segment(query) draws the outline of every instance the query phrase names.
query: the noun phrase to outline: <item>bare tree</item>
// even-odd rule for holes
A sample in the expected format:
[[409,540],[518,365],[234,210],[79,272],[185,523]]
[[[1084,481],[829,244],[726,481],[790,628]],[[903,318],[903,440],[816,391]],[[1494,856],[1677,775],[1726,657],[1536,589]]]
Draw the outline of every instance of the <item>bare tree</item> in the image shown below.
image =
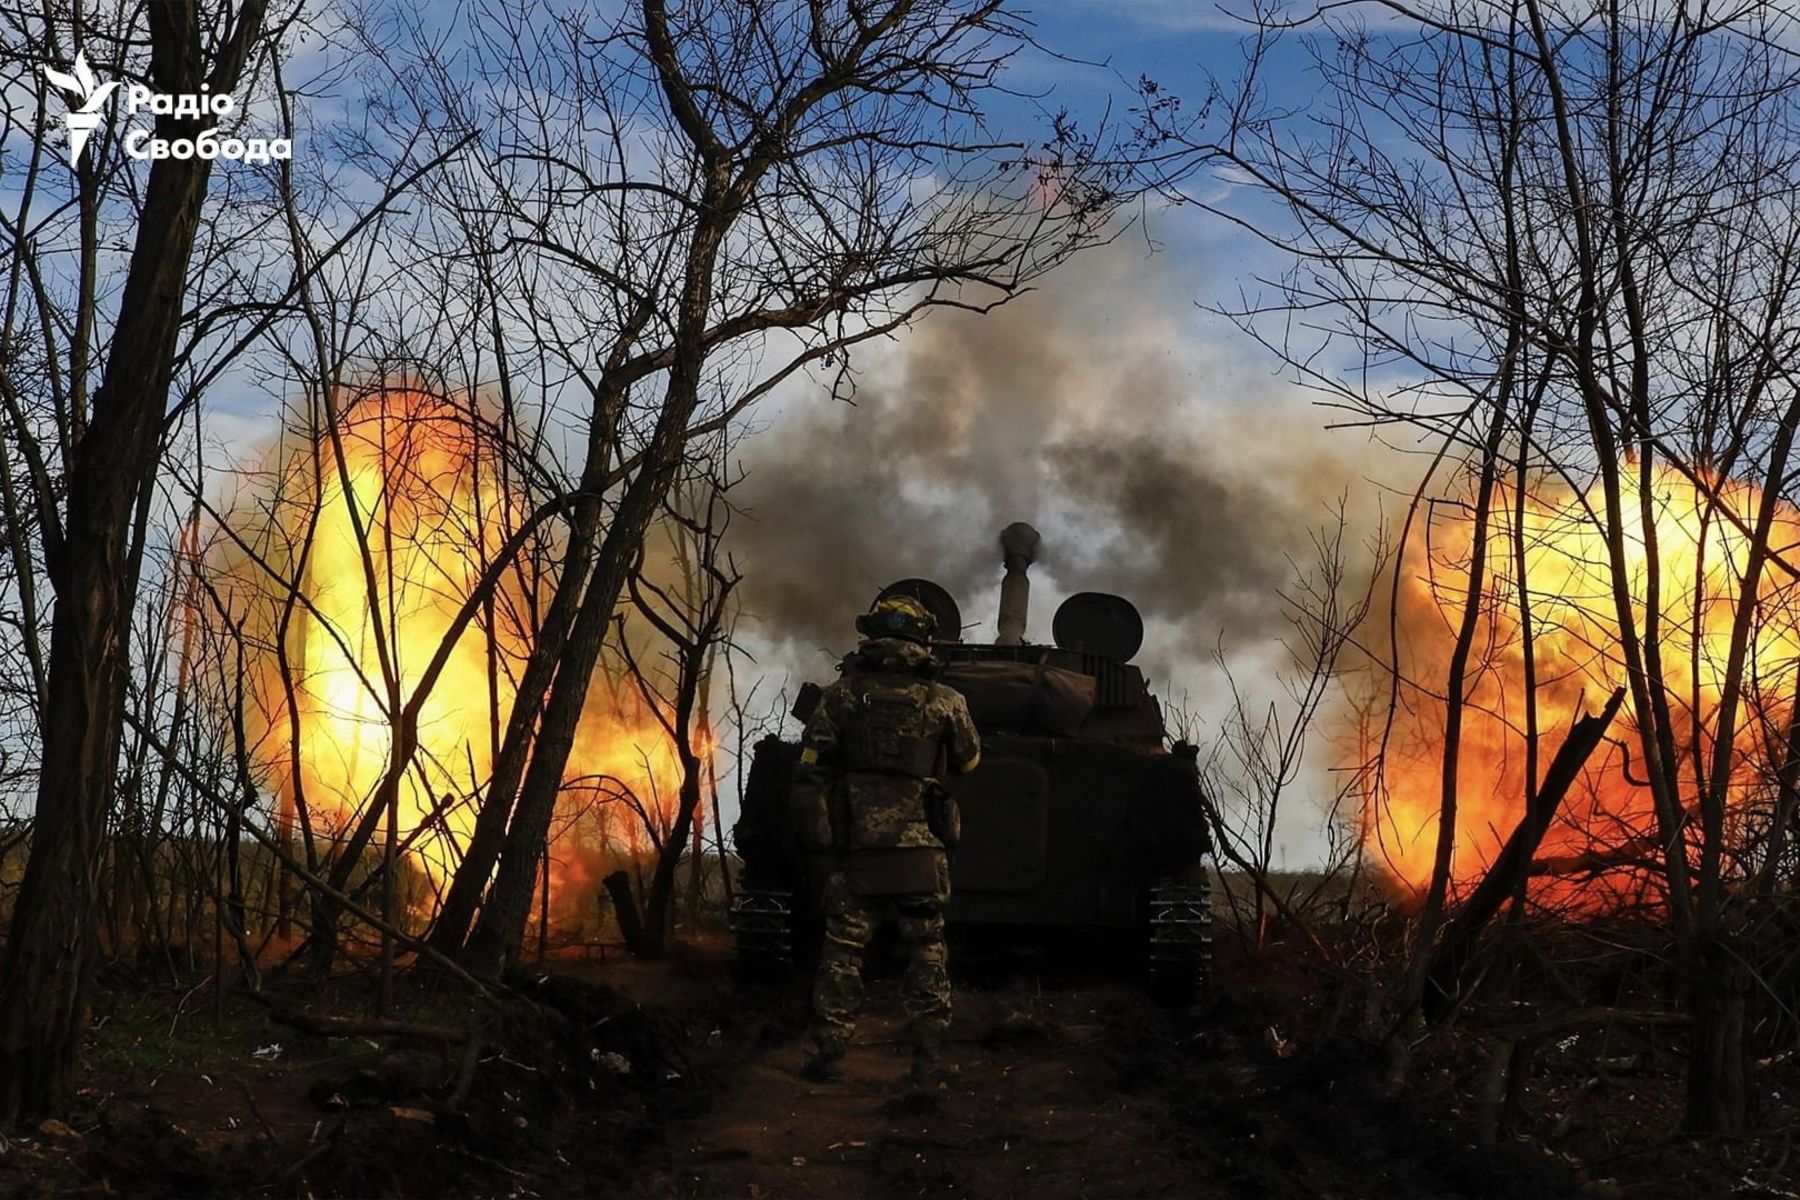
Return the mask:
[[[1229,133],[1213,138],[1173,128],[1154,106],[1148,121],[1247,184],[1208,206],[1257,229],[1294,264],[1275,284],[1276,304],[1248,303],[1235,315],[1357,420],[1424,430],[1470,482],[1452,490],[1472,522],[1440,584],[1461,600],[1443,680],[1392,678],[1444,717],[1437,836],[1411,996],[1418,999],[1458,853],[1458,806],[1479,798],[1483,783],[1457,764],[1458,728],[1522,638],[1533,663],[1576,627],[1589,641],[1585,679],[1627,688],[1632,768],[1650,793],[1661,895],[1693,1021],[1686,1120],[1693,1129],[1742,1130],[1747,1119],[1748,922],[1758,910],[1734,862],[1732,813],[1756,778],[1745,730],[1764,714],[1785,742],[1791,663],[1755,653],[1765,613],[1784,611],[1794,580],[1780,533],[1792,498],[1800,334],[1793,323],[1800,147],[1793,135],[1800,74],[1784,48],[1792,20],[1780,6],[1753,1],[1698,10],[1630,2],[1599,9],[1534,0],[1497,5],[1437,4],[1354,7],[1330,5],[1291,21],[1259,12],[1247,85],[1219,97]],[[1324,89],[1305,113],[1268,106],[1255,74],[1299,27],[1322,34],[1306,42]],[[1574,540],[1560,571],[1599,584],[1593,596],[1545,593],[1526,564]],[[1528,813],[1548,785],[1536,763],[1542,713],[1531,707],[1522,733],[1530,771],[1513,803]],[[1568,690],[1568,680],[1526,676],[1531,704]],[[1409,521],[1395,580],[1422,567]],[[1587,533],[1545,532],[1546,512]],[[1280,214],[1237,203],[1276,201]]]
[[553,14],[513,1],[470,12],[454,54],[438,35],[386,12],[359,25],[372,73],[420,81],[378,103],[384,128],[418,131],[419,143],[369,145],[371,156],[473,138],[463,171],[439,179],[428,235],[478,267],[503,337],[537,352],[509,356],[532,371],[514,381],[572,430],[562,457],[573,504],[536,648],[523,669],[477,824],[432,933],[433,945],[489,970],[517,950],[585,696],[632,565],[694,438],[719,432],[774,388],[822,370],[841,395],[850,385],[847,352],[943,303],[983,309],[1007,299],[1077,248],[1108,236],[1126,176],[1098,167],[1101,145],[1055,119],[1050,137],[1029,145],[991,135],[981,106],[1011,57],[1029,43],[1026,27],[998,0],[901,0],[875,5],[771,1],[729,6],[642,0],[614,13],[597,6]]
[[[1344,541],[1348,518],[1340,500],[1335,521],[1314,534],[1315,562],[1306,568],[1297,567],[1284,603],[1291,636],[1283,642],[1290,662],[1277,678],[1283,695],[1262,700],[1242,691],[1222,646],[1215,656],[1231,695],[1220,732],[1202,762],[1208,815],[1218,855],[1244,873],[1254,892],[1248,924],[1256,948],[1263,946],[1272,909],[1317,947],[1324,948],[1304,916],[1327,882],[1337,876],[1344,863],[1335,861],[1303,897],[1295,888],[1280,889],[1273,877],[1277,830],[1285,798],[1306,769],[1308,746],[1317,740],[1319,718],[1340,689],[1344,655],[1352,650],[1371,609],[1372,590],[1385,568],[1386,548],[1379,537],[1370,547],[1367,581],[1359,580],[1363,567],[1352,567]],[[1360,782],[1355,776],[1344,781],[1329,808],[1334,809]]]
[[622,628],[615,641],[626,662],[630,680],[676,750],[681,772],[672,820],[664,828],[640,811],[657,857],[646,905],[642,952],[651,958],[662,953],[671,921],[677,867],[690,846],[706,789],[712,752],[708,704],[717,653],[728,646],[734,609],[733,592],[741,577],[721,548],[731,514],[722,486],[704,479],[697,485],[678,490],[685,493],[664,519],[675,551],[675,578],[666,585],[639,569],[628,583],[634,613],[655,631],[663,645],[664,669],[652,669],[631,646],[631,639]]
[[[294,327],[294,305],[345,246],[371,231],[397,195],[440,159],[409,161],[399,174],[361,182],[351,203],[282,206],[294,162],[259,151],[292,134],[297,88],[281,79],[282,56],[309,30],[299,5],[167,3],[144,5],[15,5],[0,10],[9,48],[0,58],[9,103],[28,96],[30,111],[8,108],[0,152],[24,186],[9,193],[1,231],[8,248],[0,381],[8,583],[21,601],[18,635],[37,709],[21,743],[36,750],[36,796],[27,867],[4,962],[5,1023],[0,1029],[0,1116],[55,1109],[65,1098],[79,1037],[109,821],[132,831],[146,889],[166,854],[211,900],[189,893],[180,916],[191,932],[210,902],[217,936],[230,931],[249,970],[247,868],[238,848],[258,800],[229,688],[207,696],[207,721],[193,705],[162,706],[157,685],[173,652],[178,683],[209,660],[218,671],[236,670],[243,640],[199,643],[190,637],[197,612],[237,622],[243,609],[194,596],[196,503],[205,491],[201,413],[213,389],[251,358],[279,346]],[[67,75],[79,50],[73,78],[110,109],[68,171],[61,164],[46,68]],[[151,133],[101,81],[164,95]],[[194,468],[179,499],[163,487],[172,458]],[[182,896],[167,888],[159,935],[166,948]],[[303,254],[289,244],[284,211],[301,222]],[[259,155],[214,154],[232,141]],[[237,774],[214,779],[212,764],[235,764]],[[113,878],[129,859],[114,845]],[[121,722],[133,731],[121,764]],[[54,618],[45,618],[44,595],[55,594]],[[210,764],[194,772],[176,753]],[[158,631],[147,645],[132,626]]]
[[[35,191],[51,186],[48,148],[29,153],[29,185],[6,229],[11,263],[8,344],[44,336],[31,355],[44,369],[38,380],[20,376],[10,352],[0,370],[9,437],[27,460],[44,566],[55,596],[39,726],[42,747],[31,849],[0,971],[0,1118],[57,1110],[68,1100],[83,1024],[101,840],[111,809],[124,699],[130,670],[129,639],[143,535],[140,517],[153,495],[197,235],[213,170],[211,158],[163,158],[149,166],[116,314],[104,341],[97,277],[102,193],[126,186],[125,171],[97,169],[94,156],[77,159],[73,202],[83,218],[68,233],[85,266],[72,299],[51,293],[40,254],[47,250],[25,223]],[[162,94],[232,93],[264,37],[265,0],[245,0],[240,4],[157,3],[95,21],[62,23],[53,11],[29,22],[16,13],[8,23],[28,36],[8,54],[15,75],[72,60],[67,48],[117,48],[114,78],[145,79]],[[168,113],[156,121],[160,137],[193,139],[217,118]],[[55,410],[54,435],[44,437],[38,404]],[[30,79],[24,85],[42,101],[47,85]],[[35,568],[14,561],[22,576]]]

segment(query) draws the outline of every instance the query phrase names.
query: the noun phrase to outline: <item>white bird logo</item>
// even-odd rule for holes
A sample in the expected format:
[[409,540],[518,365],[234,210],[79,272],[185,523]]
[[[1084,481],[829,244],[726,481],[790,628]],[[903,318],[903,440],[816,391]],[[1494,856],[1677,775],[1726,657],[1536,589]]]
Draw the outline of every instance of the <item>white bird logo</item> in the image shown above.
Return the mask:
[[77,108],[72,101],[64,119],[70,135],[70,162],[76,163],[102,116],[100,109],[118,83],[114,81],[98,82],[85,59],[84,52],[78,51],[73,64],[74,74],[67,74],[48,67],[43,68],[45,77],[57,88],[80,97],[82,101]]

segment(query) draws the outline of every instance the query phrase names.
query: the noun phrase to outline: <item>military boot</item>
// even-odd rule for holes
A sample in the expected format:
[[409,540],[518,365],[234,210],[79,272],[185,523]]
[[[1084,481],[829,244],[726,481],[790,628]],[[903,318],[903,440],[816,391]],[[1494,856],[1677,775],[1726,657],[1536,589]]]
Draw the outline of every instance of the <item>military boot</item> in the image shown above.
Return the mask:
[[943,1035],[941,1030],[933,1028],[917,1031],[908,1080],[913,1084],[925,1087],[932,1087],[949,1082],[955,1073],[955,1069],[944,1061],[942,1046]]
[[799,1073],[802,1078],[814,1082],[837,1082],[843,1080],[845,1073],[844,1067],[845,1051],[842,1046],[828,1043],[821,1045],[801,1068]]

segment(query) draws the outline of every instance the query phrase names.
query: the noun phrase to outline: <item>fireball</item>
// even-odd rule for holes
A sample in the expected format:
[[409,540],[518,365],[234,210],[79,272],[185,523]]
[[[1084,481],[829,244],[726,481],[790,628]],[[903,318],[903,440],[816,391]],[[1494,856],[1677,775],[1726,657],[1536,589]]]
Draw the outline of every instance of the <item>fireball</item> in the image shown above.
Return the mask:
[[[1599,487],[1586,492],[1560,483],[1539,483],[1523,499],[1508,487],[1497,488],[1456,778],[1458,806],[1452,882],[1460,887],[1479,879],[1525,811],[1527,695],[1535,695],[1539,776],[1574,721],[1628,681]],[[1645,497],[1637,471],[1625,472],[1624,585],[1636,636],[1658,651],[1660,678],[1669,698],[1684,806],[1691,811],[1713,751],[1733,622],[1739,603],[1759,490],[1733,481],[1704,489],[1673,468],[1654,472]],[[1399,879],[1421,891],[1429,881],[1437,832],[1443,766],[1447,667],[1467,593],[1474,538],[1473,510],[1464,503],[1421,523],[1405,553],[1409,568],[1398,599],[1399,661],[1406,681],[1382,768],[1386,795],[1365,813],[1363,840]],[[1584,911],[1657,901],[1658,826],[1644,772],[1638,719],[1629,702],[1568,796],[1538,855],[1531,894],[1540,902]],[[1770,567],[1759,586],[1731,785],[1731,807],[1740,823],[1754,821],[1772,794],[1770,765],[1787,738],[1800,640],[1795,583],[1783,569]],[[1770,538],[1774,548],[1800,546],[1800,510],[1783,503]],[[1528,689],[1521,594],[1528,600],[1536,687]]]
[[[254,594],[263,636],[253,640],[247,666],[259,704],[253,739],[259,777],[274,795],[284,831],[304,817],[316,839],[341,843],[371,808],[392,754],[395,717],[420,688],[430,662],[449,643],[443,668],[419,710],[418,745],[396,799],[394,834],[407,859],[437,891],[456,868],[474,826],[522,670],[555,582],[556,548],[547,538],[528,541],[474,617],[451,639],[456,618],[529,508],[503,468],[496,433],[471,406],[407,388],[380,388],[360,398],[341,415],[337,435],[290,446],[254,511],[256,527],[238,535],[241,543],[274,548],[254,567],[244,555],[224,556],[213,571]],[[552,836],[550,885],[586,886],[595,861],[621,852],[616,837],[647,820],[667,829],[682,773],[677,748],[634,683],[608,674],[591,685]],[[280,637],[282,608],[291,610]]]

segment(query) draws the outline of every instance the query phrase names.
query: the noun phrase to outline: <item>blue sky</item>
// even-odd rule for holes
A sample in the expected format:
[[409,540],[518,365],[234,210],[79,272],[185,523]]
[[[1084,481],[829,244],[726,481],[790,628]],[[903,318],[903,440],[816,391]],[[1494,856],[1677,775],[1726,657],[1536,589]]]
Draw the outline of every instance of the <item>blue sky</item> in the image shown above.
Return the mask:
[[[990,461],[971,469],[958,445],[907,463],[906,497],[868,495],[868,507],[902,507],[932,532],[834,556],[833,579],[806,578],[804,549],[789,588],[828,590],[844,613],[835,642],[824,613],[793,643],[767,645],[752,611],[744,633],[768,681],[829,677],[834,655],[848,648],[850,610],[879,584],[916,574],[939,578],[957,595],[974,641],[990,637],[999,576],[993,536],[1010,519],[1034,521],[1046,539],[1043,561],[1033,570],[1030,635],[1048,641],[1051,613],[1069,592],[1092,589],[1124,592],[1147,613],[1147,639],[1138,659],[1160,695],[1191,712],[1200,738],[1217,735],[1226,691],[1210,652],[1223,643],[1243,686],[1253,695],[1275,695],[1274,672],[1285,663],[1273,614],[1284,579],[1228,561],[1162,571],[1118,511],[1063,495],[1052,459],[1078,441],[1084,419],[1110,426],[1140,422],[1232,492],[1268,488],[1258,502],[1278,502],[1291,520],[1269,558],[1308,553],[1307,527],[1326,518],[1326,492],[1353,487],[1363,529],[1373,525],[1380,489],[1358,476],[1394,465],[1360,434],[1328,434],[1311,395],[1284,381],[1273,357],[1204,305],[1229,302],[1280,267],[1279,257],[1252,234],[1197,209],[1154,207],[1117,244],[1060,268],[981,332],[959,315],[929,315],[922,327],[863,353],[867,398],[832,439],[817,432],[834,421],[828,397],[792,388],[758,414],[765,427],[746,447],[751,477],[743,487],[759,521],[799,526],[750,545],[755,550],[791,538],[866,547],[891,514],[871,520],[816,502],[788,513],[770,499],[795,493],[769,474],[805,469],[805,455],[782,456],[789,440],[848,448],[863,438],[880,445],[883,421],[905,426],[905,408],[921,399],[885,400],[920,382],[919,357],[942,355],[944,343],[966,347],[965,397],[1001,413],[971,435],[1039,459],[1035,464]],[[1198,105],[1210,75],[1229,80],[1240,70],[1242,30],[1209,6],[1154,1],[1046,0],[1029,10],[1044,46],[1085,62],[1029,53],[1016,61],[1011,85],[1034,96],[995,113],[998,124],[1027,129],[1034,104],[1091,115],[1111,100],[1119,120],[1141,75]],[[1008,380],[1005,365],[982,364],[984,339],[1031,338],[1046,327],[1079,368],[1066,381]],[[1317,810],[1304,800],[1290,808],[1277,842],[1283,859],[1298,866],[1325,854]],[[1191,550],[1176,536],[1155,546],[1156,553],[1207,555],[1234,539],[1210,536],[1203,525],[1228,519],[1221,513],[1177,509],[1177,479],[1167,480],[1169,521],[1194,525]],[[1310,488],[1290,464],[1328,459],[1340,445],[1348,467],[1333,466]],[[1300,790],[1322,798],[1332,787],[1322,752]],[[1295,67],[1276,80],[1304,102],[1312,84],[1291,50]],[[1044,389],[1035,408],[1008,404],[1016,387]],[[1155,395],[1145,403],[1124,399],[1149,373]],[[1208,574],[1245,577],[1237,586],[1208,584]],[[1174,593],[1194,581],[1185,611]]]
[[[1205,302],[1228,300],[1277,260],[1250,235],[1190,208],[1153,211],[1092,269],[1079,260],[1043,281],[1043,291],[1069,296],[1024,312],[1053,311],[1089,361],[1081,385],[1094,389],[1093,409],[1099,413],[1153,361],[1158,382],[1157,417],[1203,443],[1238,410],[1259,405],[1276,411],[1265,428],[1276,433],[1318,426],[1303,394],[1278,380],[1274,363],[1228,323],[1203,311]],[[1229,79],[1239,70],[1243,29],[1210,4],[1165,0],[1038,0],[1022,9],[1049,53],[1028,51],[1017,57],[1005,82],[1022,95],[993,106],[994,125],[1010,135],[1029,136],[1036,108],[1069,109],[1086,122],[1110,104],[1114,122],[1129,122],[1137,79],[1146,76],[1197,106],[1211,74]],[[992,518],[1037,520],[1054,554],[1038,574],[1032,632],[1047,639],[1050,613],[1066,592],[1104,584],[1118,524],[1052,498],[1040,501],[1048,476],[1028,473],[1017,497],[989,488]],[[1152,612],[1143,660],[1158,678],[1158,690],[1203,711],[1216,680],[1204,663],[1209,615],[1177,621]],[[275,433],[281,382],[234,373],[209,395],[205,412],[208,440],[246,458]],[[787,423],[806,420],[831,401],[814,389],[788,387],[758,414],[759,438],[779,443]],[[870,380],[878,386],[904,382],[910,343],[905,333],[865,355]],[[817,676],[822,660],[815,654],[770,652],[761,665],[773,676]],[[972,559],[985,556],[997,525],[957,531],[971,543],[945,551]],[[964,611],[979,620],[990,614],[993,594],[971,583]],[[1258,672],[1268,668],[1273,646],[1236,646]],[[1072,391],[1061,396],[1063,421],[1078,421],[1084,397]],[[1299,101],[1310,84],[1295,70],[1277,78]],[[931,572],[933,564],[895,561],[889,577]],[[331,153],[325,145],[298,142],[295,157]],[[343,111],[328,93],[320,113]],[[797,515],[771,511],[765,519],[790,522]],[[0,178],[0,198],[17,180]],[[984,385],[1004,390],[1003,378]],[[850,640],[848,612],[841,625]]]

